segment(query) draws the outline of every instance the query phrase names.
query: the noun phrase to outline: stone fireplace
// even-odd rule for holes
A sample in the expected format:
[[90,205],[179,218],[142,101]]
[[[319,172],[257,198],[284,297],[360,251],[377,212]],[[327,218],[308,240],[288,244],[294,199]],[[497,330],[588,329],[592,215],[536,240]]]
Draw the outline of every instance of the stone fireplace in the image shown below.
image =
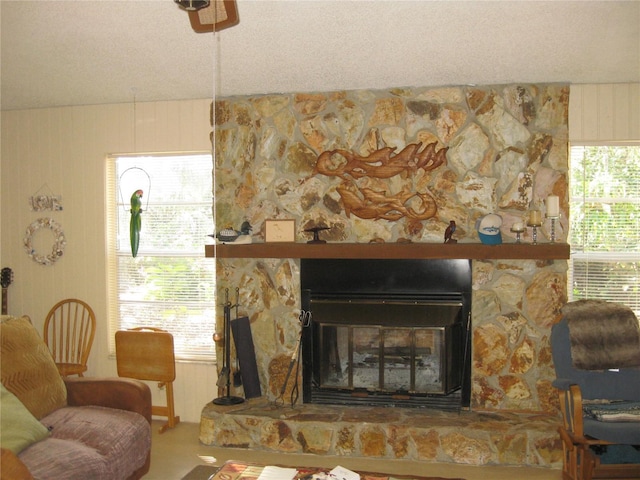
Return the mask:
[[[253,242],[263,242],[265,219],[295,219],[296,246],[313,238],[306,230],[319,224],[331,228],[320,233],[327,246],[349,244],[436,244],[444,253],[443,234],[451,219],[459,226],[454,236],[459,244],[479,242],[474,223],[487,213],[497,213],[504,219],[501,231],[504,243],[513,243],[512,224],[523,219],[531,207],[544,208],[543,200],[550,194],[559,195],[561,216],[556,229],[559,240],[564,240],[569,218],[567,184],[568,155],[567,134],[568,85],[550,84],[517,84],[433,88],[423,87],[231,97],[216,100],[215,208],[218,226],[238,228],[246,219],[253,227]],[[468,397],[469,408],[477,410],[556,412],[556,393],[551,386],[553,371],[548,338],[551,326],[566,298],[566,259],[536,257],[530,230],[523,235],[523,256],[501,258],[492,253],[485,257],[471,257],[471,339]],[[237,256],[217,259],[217,291],[240,289],[240,313],[250,318],[262,391],[267,401],[277,398],[300,332],[298,319],[303,303],[300,272],[303,268],[303,256]],[[424,221],[406,217],[395,220],[364,219],[345,212],[337,191],[343,179],[318,175],[314,165],[321,152],[340,148],[364,155],[386,146],[401,151],[406,145],[419,142],[447,149],[445,164],[428,172],[420,170],[388,179],[359,178],[359,186],[377,192],[430,192],[437,206],[436,215]],[[547,243],[549,226],[547,222],[537,231],[540,244]],[[216,320],[219,326],[224,315],[219,307]],[[232,392],[242,397],[242,386]]]
[[301,286],[302,310],[309,313],[308,321],[303,328],[302,359],[302,389],[304,403],[452,408],[469,406],[470,369],[470,331],[471,269],[469,260],[302,259],[301,264]]
[[[524,219],[532,206],[544,210],[544,199],[552,193],[560,198],[561,216],[555,230],[561,243],[569,221],[567,181],[569,86],[547,83],[429,88],[423,87],[231,97],[215,100],[215,207],[218,228],[238,227],[246,220],[252,225],[254,245],[225,246],[225,255],[216,255],[218,291],[240,289],[240,313],[250,318],[263,399],[220,411],[210,404],[203,411],[200,440],[207,444],[333,455],[355,455],[482,464],[488,463],[558,465],[561,451],[557,433],[557,393],[550,384],[554,376],[549,341],[550,329],[566,299],[567,255],[545,254],[549,231],[548,221],[538,229],[538,245],[531,245],[531,231],[524,232],[522,245],[515,246],[511,225]],[[427,314],[433,299],[412,299],[412,310],[436,318],[438,334],[430,337],[401,324],[407,313],[391,314],[385,311],[396,298],[377,298],[372,308],[366,291],[357,292],[351,303],[339,303],[338,311],[370,309],[366,320],[357,320],[348,329],[334,325],[337,298],[306,299],[307,285],[301,278],[307,259],[462,259],[471,270],[470,320],[466,312]],[[316,381],[331,391],[357,398],[412,401],[453,398],[466,407],[454,413],[442,408],[408,408],[298,403],[295,408],[275,406],[300,333],[300,310],[310,310],[317,316],[327,307],[329,320],[323,320],[317,336],[326,340],[327,376],[316,372]],[[435,151],[446,153],[445,161],[431,169],[411,168],[390,178],[328,176],[317,169],[320,154],[340,149],[365,157],[383,148],[396,152],[416,144],[435,145]],[[453,357],[443,356],[439,335],[453,338],[469,326],[471,332],[462,343],[471,353],[464,358],[461,387],[455,374],[433,375],[428,386],[418,380],[428,364],[438,371]],[[476,221],[491,212],[501,215],[503,245],[477,250]],[[344,193],[364,193],[402,207],[384,218],[365,218],[367,198],[350,199],[364,208],[345,208]],[[263,244],[266,219],[295,219],[295,244]],[[361,390],[355,374],[356,360],[368,366],[371,383]],[[305,245],[312,237],[308,230],[319,225],[330,228],[320,234],[326,245]],[[451,220],[456,221],[455,244],[443,244],[443,235]],[[423,211],[420,199],[430,199],[436,208],[428,219],[414,214]],[[390,393],[386,367],[403,367]],[[338,284],[343,276],[327,269],[330,284]],[[398,323],[378,328],[379,317],[396,319]],[[304,377],[314,380],[313,360]],[[221,325],[224,312],[219,307],[216,324]],[[232,394],[242,396],[242,387],[232,387]],[[309,397],[308,385],[301,396]]]

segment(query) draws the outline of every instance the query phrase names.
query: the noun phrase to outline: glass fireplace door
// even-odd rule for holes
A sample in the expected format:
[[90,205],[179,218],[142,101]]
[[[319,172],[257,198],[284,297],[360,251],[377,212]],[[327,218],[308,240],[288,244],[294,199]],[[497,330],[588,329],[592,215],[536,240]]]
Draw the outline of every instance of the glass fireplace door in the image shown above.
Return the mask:
[[320,387],[356,390],[381,391],[400,394],[405,393],[444,393],[444,385],[443,378],[446,366],[444,343],[446,335],[446,327],[408,328],[390,328],[375,326],[338,326],[330,324],[320,324]]
[[316,334],[315,358],[317,367],[314,381],[320,388],[350,390],[354,394],[370,392],[382,392],[394,395],[413,394],[443,394],[460,385],[448,385],[450,377],[447,370],[451,363],[449,345],[452,341],[453,332],[460,330],[459,318],[460,304],[428,303],[372,300],[353,301],[317,300],[311,301]]

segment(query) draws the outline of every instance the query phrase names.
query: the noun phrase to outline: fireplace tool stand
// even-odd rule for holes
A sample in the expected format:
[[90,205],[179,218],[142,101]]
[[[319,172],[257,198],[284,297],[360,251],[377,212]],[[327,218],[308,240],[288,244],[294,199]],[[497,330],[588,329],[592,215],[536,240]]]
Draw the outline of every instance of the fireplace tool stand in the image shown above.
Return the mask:
[[[231,310],[233,307],[229,301],[229,293],[228,288],[225,291],[224,316],[224,346],[223,365],[217,384],[219,386],[226,383],[226,395],[214,399],[213,403],[217,405],[233,405],[243,403],[244,399],[240,397],[230,395],[231,380],[230,369],[230,345],[231,331],[230,327],[231,315]],[[239,289],[236,287],[236,306],[238,305],[239,299]]]
[[[462,370],[461,374],[462,378],[462,383],[465,384],[464,380],[468,374],[470,374],[468,365],[469,365],[470,346],[471,324],[471,312],[469,312],[467,316],[465,327],[463,362]],[[460,399],[461,403],[465,401],[465,396],[467,395],[464,391],[464,385],[461,390],[461,395]],[[460,413],[462,409],[462,405],[458,405],[458,413]]]
[[296,367],[290,397],[291,408],[296,404],[299,397],[299,370],[301,359],[301,345],[303,329],[311,325],[311,312],[309,311],[301,310],[299,318],[300,324],[300,331],[293,353],[292,353],[288,369],[278,397],[276,398],[274,403],[278,406],[284,406],[284,397],[294,366]]

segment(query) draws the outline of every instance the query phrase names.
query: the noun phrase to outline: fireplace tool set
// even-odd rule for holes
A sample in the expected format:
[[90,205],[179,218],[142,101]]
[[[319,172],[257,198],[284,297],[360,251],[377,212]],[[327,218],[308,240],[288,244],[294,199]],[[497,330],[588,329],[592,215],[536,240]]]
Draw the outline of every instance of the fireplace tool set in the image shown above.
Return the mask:
[[301,310],[299,317],[300,325],[300,332],[293,352],[290,361],[286,375],[278,397],[275,399],[275,404],[279,406],[284,406],[284,397],[294,366],[296,367],[293,377],[293,383],[290,396],[290,402],[292,407],[295,405],[299,397],[299,370],[301,358],[301,345],[303,328],[310,326],[312,313],[309,311]]
[[225,290],[224,317],[224,346],[223,365],[217,383],[218,386],[225,385],[226,391],[226,395],[214,399],[213,403],[217,405],[233,405],[243,403],[244,399],[230,394],[231,381],[230,368],[230,359],[231,319],[231,309],[236,307],[236,317],[239,304],[239,288],[236,288],[236,304],[232,305],[229,301],[229,291],[227,287]]

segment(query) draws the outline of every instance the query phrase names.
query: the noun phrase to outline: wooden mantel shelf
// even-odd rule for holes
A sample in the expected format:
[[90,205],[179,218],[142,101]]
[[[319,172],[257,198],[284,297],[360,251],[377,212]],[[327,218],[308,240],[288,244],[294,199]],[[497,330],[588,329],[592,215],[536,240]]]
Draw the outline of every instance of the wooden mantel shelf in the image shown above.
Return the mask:
[[420,258],[437,259],[530,259],[537,260],[570,259],[570,246],[565,243],[542,243],[534,245],[525,243],[505,243],[495,246],[478,243],[437,244],[433,243],[373,243],[369,244],[347,243],[310,244],[302,243],[255,243],[236,245],[229,244],[215,245],[205,245],[205,256],[212,258],[315,258],[406,259]]

